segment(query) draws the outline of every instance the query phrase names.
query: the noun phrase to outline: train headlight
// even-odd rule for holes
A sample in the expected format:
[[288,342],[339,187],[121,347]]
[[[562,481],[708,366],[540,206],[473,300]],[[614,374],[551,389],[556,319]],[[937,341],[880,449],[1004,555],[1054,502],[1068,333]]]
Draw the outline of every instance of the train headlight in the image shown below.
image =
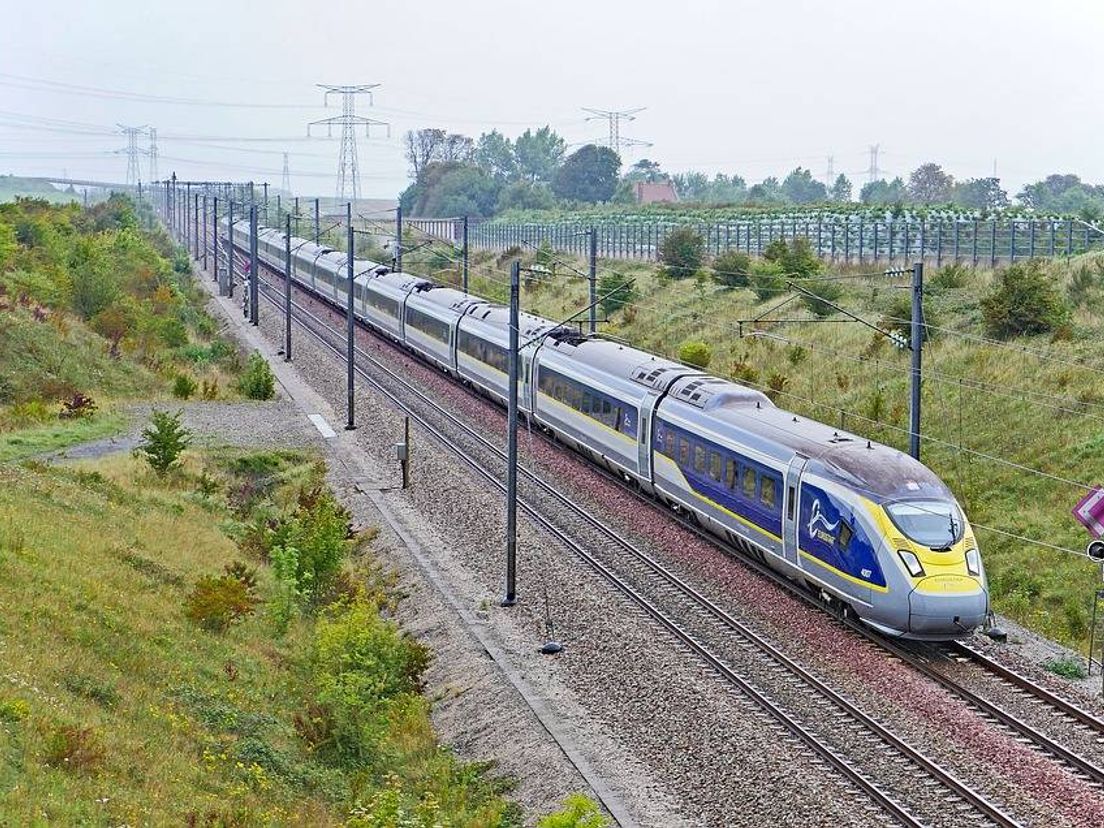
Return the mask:
[[981,573],[981,566],[979,553],[977,549],[969,549],[966,553],[965,557],[968,573],[973,576],[980,577]]
[[898,550],[898,554],[911,576],[917,578],[924,576],[924,570],[918,558],[913,552],[905,550]]

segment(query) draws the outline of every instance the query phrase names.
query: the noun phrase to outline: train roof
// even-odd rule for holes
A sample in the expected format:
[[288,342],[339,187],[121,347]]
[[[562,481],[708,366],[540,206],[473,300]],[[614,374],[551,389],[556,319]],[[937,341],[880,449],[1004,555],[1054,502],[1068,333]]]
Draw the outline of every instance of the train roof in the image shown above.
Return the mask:
[[[953,495],[937,475],[921,463],[899,450],[777,407],[760,399],[760,392],[723,380],[715,380],[721,385],[743,390],[734,396],[726,389],[703,406],[703,417],[708,421],[730,425],[782,450],[776,453],[782,458],[797,452],[809,458],[808,470],[866,493],[878,502],[902,498],[917,499],[933,498],[953,500]],[[691,383],[683,382],[672,393],[672,397],[687,405],[695,404],[679,396]]]
[[680,377],[702,376],[698,370],[605,337],[592,335],[566,337],[550,343],[552,347],[569,352],[572,358],[595,369],[615,376],[621,379],[631,380],[648,388],[664,390]]

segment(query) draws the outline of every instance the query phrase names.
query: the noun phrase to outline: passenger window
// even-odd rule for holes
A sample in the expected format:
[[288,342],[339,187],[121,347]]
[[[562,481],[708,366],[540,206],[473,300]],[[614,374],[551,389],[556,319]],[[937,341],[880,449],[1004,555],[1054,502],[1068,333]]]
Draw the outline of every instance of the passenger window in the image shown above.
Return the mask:
[[761,482],[761,488],[760,497],[762,502],[773,510],[776,502],[775,493],[775,482],[772,478],[764,476]]
[[678,438],[679,450],[679,458],[681,466],[687,466],[689,463],[689,442],[684,438],[680,437]]
[[694,445],[694,469],[696,472],[704,474],[706,470],[705,457],[705,449],[700,445]]
[[743,494],[747,497],[752,499],[755,497],[756,481],[756,474],[753,468],[747,467],[743,468],[742,484]]
[[622,421],[622,408],[618,405],[615,410],[614,422],[612,424],[615,430],[621,431]]
[[591,394],[584,392],[582,399],[582,404],[581,411],[586,414],[591,414]]
[[838,545],[840,549],[846,551],[848,548],[854,533],[852,529],[848,523],[841,520],[837,540]]
[[664,435],[664,453],[673,459],[675,457],[675,453],[674,442],[675,444],[674,436],[671,431],[666,431]]
[[722,477],[722,467],[721,456],[718,452],[711,451],[709,454],[709,460],[710,476],[716,481],[721,481]]
[[733,489],[736,487],[737,475],[737,465],[735,460],[731,459],[726,459],[726,471],[725,476],[726,484],[729,489]]

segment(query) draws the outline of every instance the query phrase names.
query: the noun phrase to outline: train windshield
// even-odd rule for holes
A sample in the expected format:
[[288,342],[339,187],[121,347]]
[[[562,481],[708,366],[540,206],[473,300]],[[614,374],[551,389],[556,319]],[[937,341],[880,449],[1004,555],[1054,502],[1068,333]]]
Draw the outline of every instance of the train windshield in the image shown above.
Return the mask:
[[899,530],[911,540],[934,549],[947,548],[961,539],[964,527],[964,520],[956,504],[948,501],[926,501],[908,501],[889,504],[885,507],[887,512]]

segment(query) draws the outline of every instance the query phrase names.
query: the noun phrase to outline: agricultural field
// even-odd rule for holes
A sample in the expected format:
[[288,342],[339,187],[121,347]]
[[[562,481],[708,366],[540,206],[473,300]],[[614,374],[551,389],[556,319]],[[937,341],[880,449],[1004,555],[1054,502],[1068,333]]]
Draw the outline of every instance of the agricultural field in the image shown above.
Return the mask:
[[[1083,648],[1087,640],[1093,594],[1099,583],[1099,568],[1079,554],[1089,537],[1069,513],[1088,486],[1104,479],[1104,363],[1099,346],[1104,330],[1104,255],[1096,254],[1063,261],[1016,264],[1014,284],[1027,269],[1052,289],[1055,328],[1045,333],[1018,335],[988,329],[983,309],[987,300],[994,314],[1003,310],[990,298],[1008,271],[954,266],[927,270],[925,311],[929,337],[924,346],[923,458],[955,492],[978,529],[997,610],[1065,644]],[[889,337],[813,301],[802,301],[781,277],[786,267],[754,258],[730,265],[746,272],[733,278],[722,260],[676,279],[649,262],[601,261],[599,296],[631,281],[631,287],[604,303],[600,331],[652,352],[707,364],[708,371],[764,390],[781,406],[907,451],[909,351],[896,348]],[[522,291],[522,307],[552,319],[565,319],[586,306],[585,262],[551,252],[516,248],[505,254],[480,253],[473,260],[472,291],[505,300],[510,255],[521,255],[528,268]],[[883,330],[906,331],[909,314],[908,276],[818,264],[800,283]],[[424,268],[444,281],[457,279],[452,260],[441,254],[423,257]]]

